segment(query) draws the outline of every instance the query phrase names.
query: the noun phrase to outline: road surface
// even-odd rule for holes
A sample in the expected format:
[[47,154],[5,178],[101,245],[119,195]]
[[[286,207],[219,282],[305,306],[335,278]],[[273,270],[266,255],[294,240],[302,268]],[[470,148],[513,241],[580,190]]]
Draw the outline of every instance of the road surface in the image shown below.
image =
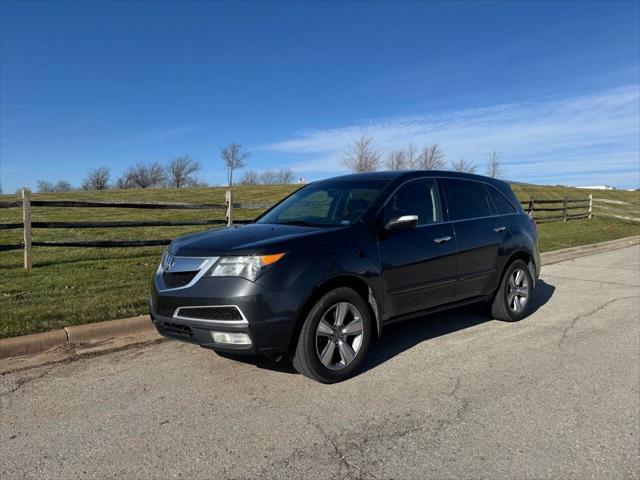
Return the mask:
[[190,344],[168,342],[0,376],[0,477],[6,480],[22,478],[438,478],[638,478],[640,474],[640,248],[636,246],[543,267],[534,315],[514,325],[492,320],[474,306],[390,326],[375,346],[363,374],[338,385],[320,385],[268,361],[236,362]]

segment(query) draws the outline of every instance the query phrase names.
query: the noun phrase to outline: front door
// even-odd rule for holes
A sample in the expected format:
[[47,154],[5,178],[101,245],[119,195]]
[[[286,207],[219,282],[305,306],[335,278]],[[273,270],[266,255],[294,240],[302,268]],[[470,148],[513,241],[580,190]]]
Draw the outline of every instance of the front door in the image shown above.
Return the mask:
[[452,299],[456,277],[456,251],[453,227],[450,223],[443,223],[441,204],[437,183],[434,178],[422,178],[409,181],[393,193],[383,209],[382,224],[386,225],[391,220],[407,215],[418,215],[418,221],[416,227],[382,232],[379,237],[379,244],[385,292],[384,315],[385,319],[421,310],[446,303]]

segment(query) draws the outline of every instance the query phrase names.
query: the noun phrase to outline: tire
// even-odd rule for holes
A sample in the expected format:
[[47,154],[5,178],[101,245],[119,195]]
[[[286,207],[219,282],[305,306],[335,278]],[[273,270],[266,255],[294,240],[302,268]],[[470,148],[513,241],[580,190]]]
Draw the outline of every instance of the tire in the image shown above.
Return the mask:
[[353,288],[341,287],[328,292],[315,303],[306,317],[298,338],[292,362],[295,370],[311,379],[324,383],[333,383],[342,381],[354,375],[362,365],[371,344],[373,332],[373,326],[369,308],[364,299]]
[[493,318],[504,321],[514,322],[524,318],[530,313],[535,284],[527,264],[521,260],[515,260],[507,268],[501,280],[500,286],[493,300],[491,307],[491,311]]

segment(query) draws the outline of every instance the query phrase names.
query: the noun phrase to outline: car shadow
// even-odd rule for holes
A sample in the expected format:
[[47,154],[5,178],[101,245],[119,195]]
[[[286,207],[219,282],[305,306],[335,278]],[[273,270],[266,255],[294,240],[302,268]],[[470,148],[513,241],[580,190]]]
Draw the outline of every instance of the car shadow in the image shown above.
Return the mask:
[[[403,352],[425,341],[494,320],[491,314],[489,305],[485,303],[479,303],[426,315],[409,320],[392,324],[384,328],[382,338],[373,345],[363,366],[362,372],[375,368]],[[538,280],[531,310],[530,315],[534,313],[541,307],[549,301],[556,288],[542,280]]]
[[[373,343],[366,360],[360,373],[373,369],[405,351],[421,343],[437,337],[449,334],[493,320],[488,303],[479,303],[418,317],[386,326],[381,339]],[[218,353],[218,355],[261,368],[285,373],[296,374],[290,360],[286,358],[278,361],[262,356],[233,356]],[[556,288],[540,279],[536,283],[536,289],[530,314],[534,313],[551,299]]]

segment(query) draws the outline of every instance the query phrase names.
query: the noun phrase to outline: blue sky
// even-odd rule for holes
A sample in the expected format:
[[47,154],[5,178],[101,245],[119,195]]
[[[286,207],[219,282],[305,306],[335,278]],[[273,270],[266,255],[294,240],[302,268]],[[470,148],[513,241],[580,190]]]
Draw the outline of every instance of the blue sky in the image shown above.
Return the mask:
[[640,16],[639,2],[478,2],[230,3],[208,2],[1,2],[0,7],[0,177],[5,193],[24,185],[34,187],[37,179],[81,181],[88,169],[107,164],[116,177],[131,163],[169,159],[187,153],[203,164],[202,178],[216,185],[225,181],[218,148],[231,142],[242,143],[252,154],[248,166],[256,170],[289,167],[308,180],[344,173],[339,154],[355,135],[371,134],[384,152],[412,142],[417,146],[439,142],[448,159],[467,158],[482,167],[490,151],[500,151],[510,179],[536,183],[607,184],[636,189],[640,184]]

